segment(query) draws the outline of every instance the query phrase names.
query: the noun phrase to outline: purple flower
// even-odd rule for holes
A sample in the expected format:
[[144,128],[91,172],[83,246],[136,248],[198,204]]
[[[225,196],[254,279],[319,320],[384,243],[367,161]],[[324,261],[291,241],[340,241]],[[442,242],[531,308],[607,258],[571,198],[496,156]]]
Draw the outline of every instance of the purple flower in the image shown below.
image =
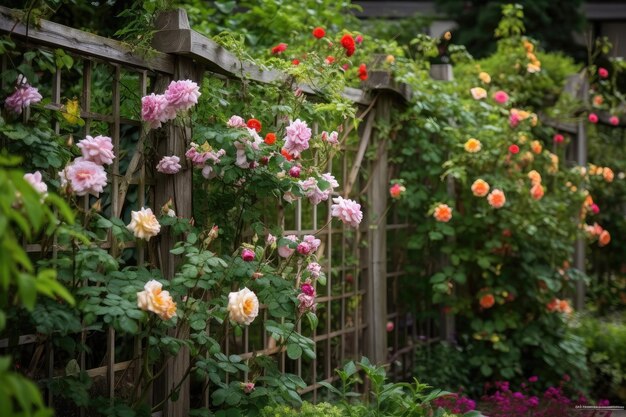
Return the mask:
[[534,396],[532,396],[527,400],[527,404],[531,407],[536,407],[539,405],[539,401],[538,397]]
[[361,205],[352,200],[338,197],[333,199],[334,204],[331,207],[331,216],[339,218],[343,223],[355,228],[358,227],[363,218],[363,214],[361,210]]
[[156,167],[157,171],[164,174],[175,174],[179,172],[181,168],[180,162],[180,158],[174,155],[172,156],[164,156],[159,162]]
[[81,149],[83,159],[94,162],[99,165],[108,165],[112,163],[115,156],[113,152],[113,146],[111,138],[106,136],[101,136],[101,135],[94,137],[87,135],[85,138],[78,142],[77,146]]
[[164,123],[175,118],[176,115],[174,107],[170,107],[165,95],[156,95],[153,93],[142,98],[142,110],[141,114],[142,120],[147,122],[150,129],[160,128],[163,122]]
[[285,146],[282,148],[292,155],[297,156],[303,151],[309,148],[309,142],[311,135],[311,130],[304,121],[298,119],[290,123],[290,124],[286,129]]
[[10,111],[17,114],[21,114],[24,108],[26,108],[33,104],[40,102],[42,97],[37,88],[31,86],[27,84],[20,83],[20,84],[16,89],[13,94],[6,98],[5,103],[5,107]]
[[165,92],[165,96],[170,107],[176,110],[188,110],[196,104],[198,103],[198,99],[201,94],[198,85],[194,82],[190,80],[182,80],[178,81],[172,81]]

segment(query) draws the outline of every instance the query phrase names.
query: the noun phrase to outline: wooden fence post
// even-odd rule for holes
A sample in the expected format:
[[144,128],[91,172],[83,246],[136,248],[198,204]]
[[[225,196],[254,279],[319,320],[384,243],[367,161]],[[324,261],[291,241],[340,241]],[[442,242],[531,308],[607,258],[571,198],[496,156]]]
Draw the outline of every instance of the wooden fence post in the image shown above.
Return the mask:
[[[367,354],[373,363],[382,364],[387,362],[387,333],[386,329],[387,315],[387,256],[386,241],[387,237],[385,216],[387,207],[388,179],[387,157],[388,157],[386,132],[374,127],[374,132],[371,144],[376,147],[376,155],[370,166],[370,172],[371,178],[367,193],[368,203],[365,215],[368,220],[368,270],[366,314],[368,314],[367,347]],[[389,124],[391,117],[391,111],[394,103],[393,98],[389,93],[382,93],[378,96],[375,111],[369,117],[376,117],[376,126],[384,126]]]
[[[186,161],[185,153],[191,141],[192,130],[190,125],[180,126],[170,125],[165,136],[160,138],[157,147],[157,160],[166,155],[175,155],[179,157],[183,168],[176,176],[155,173],[156,182],[155,189],[155,209],[158,210],[171,199],[177,217],[188,218],[193,218],[192,199],[192,182],[193,166]],[[165,374],[164,382],[166,395],[180,383],[181,379],[188,377],[188,368],[191,367],[188,348],[182,348],[177,356],[169,360]],[[161,265],[165,278],[170,279],[174,276],[178,259],[169,252],[177,240],[171,235],[171,230],[165,229],[161,235],[159,253]],[[180,385],[176,401],[168,400],[164,406],[163,413],[164,417],[187,417],[190,407],[190,384],[188,379]],[[178,80],[189,79],[200,84],[203,76],[203,67],[189,58],[180,55],[176,56],[174,78]],[[181,9],[161,14],[156,23],[156,29],[172,31],[190,29],[186,12]],[[166,39],[162,38],[154,42],[153,46],[158,50],[167,51]],[[178,337],[185,338],[189,333],[188,328],[181,328]],[[166,88],[162,80],[156,84],[159,94]]]

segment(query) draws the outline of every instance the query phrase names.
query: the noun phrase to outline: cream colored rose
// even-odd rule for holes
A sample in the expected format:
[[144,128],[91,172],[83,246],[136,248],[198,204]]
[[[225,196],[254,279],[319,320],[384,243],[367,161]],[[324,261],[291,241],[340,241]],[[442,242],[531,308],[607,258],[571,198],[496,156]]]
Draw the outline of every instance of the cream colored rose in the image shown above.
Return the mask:
[[471,89],[470,90],[472,96],[475,100],[479,100],[484,98],[487,97],[487,93],[485,89],[480,87],[475,87]]
[[137,303],[139,308],[145,311],[150,311],[160,316],[164,320],[168,320],[176,315],[176,304],[173,300],[168,291],[163,291],[161,283],[155,280],[151,280],[145,284],[143,291],[137,293]]
[[244,288],[237,292],[231,292],[229,295],[228,308],[230,319],[238,323],[247,325],[251,324],[258,314],[259,306],[259,302],[257,297],[254,292],[253,292],[247,288]]
[[139,211],[132,211],[131,215],[132,219],[127,228],[132,231],[135,237],[149,241],[151,237],[156,236],[160,230],[160,224],[150,208],[143,208]]

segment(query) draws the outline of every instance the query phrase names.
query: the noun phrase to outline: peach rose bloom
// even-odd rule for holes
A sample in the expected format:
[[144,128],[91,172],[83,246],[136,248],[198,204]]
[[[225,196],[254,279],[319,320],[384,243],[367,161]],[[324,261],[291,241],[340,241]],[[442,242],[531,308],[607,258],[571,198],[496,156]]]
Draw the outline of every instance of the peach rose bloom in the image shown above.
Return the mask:
[[232,321],[242,324],[248,325],[252,323],[258,314],[259,308],[259,302],[256,294],[247,288],[244,288],[237,292],[231,292],[229,295],[228,305],[229,317]]
[[541,69],[539,60],[534,63],[528,63],[527,66],[527,72],[530,73],[536,73],[540,71]]
[[131,211],[131,223],[126,227],[131,231],[132,231],[135,237],[149,241],[151,237],[156,236],[160,231],[160,224],[150,208],[142,208],[140,211]]
[[499,189],[495,189],[488,195],[487,200],[488,198],[488,203],[493,207],[497,209],[503,207],[506,202],[506,198],[504,192]]
[[602,174],[606,182],[612,182],[614,178],[614,173],[611,168],[607,167],[604,167]]
[[176,315],[176,304],[173,300],[168,291],[162,291],[162,284],[154,279],[145,284],[143,291],[137,293],[137,303],[139,308],[145,311],[150,311],[156,314],[164,320],[168,320]]
[[603,230],[600,234],[598,240],[600,248],[601,247],[608,245],[610,243],[611,239],[610,233],[606,230]]
[[539,183],[535,183],[532,187],[530,191],[531,197],[535,200],[540,200],[544,195],[544,191],[543,186]]
[[482,308],[487,309],[492,307],[495,303],[495,299],[493,295],[491,294],[486,294],[481,297],[480,302],[479,302]]
[[600,95],[595,95],[593,98],[593,102],[594,106],[600,106],[603,104],[604,100],[602,96]]
[[558,310],[563,313],[567,314],[571,314],[573,311],[572,307],[570,306],[568,301],[566,300],[559,300],[559,303]]
[[448,222],[452,217],[452,208],[451,208],[446,204],[440,204],[435,208],[434,215],[435,219],[440,222]]
[[542,180],[542,178],[540,174],[535,170],[533,170],[528,173],[528,177],[533,185],[537,184],[541,184]]
[[464,148],[467,152],[471,153],[475,153],[480,151],[482,147],[481,142],[478,140],[474,138],[469,138],[464,145]]
[[528,40],[524,40],[523,43],[523,45],[527,52],[528,53],[530,54],[531,53],[534,51],[534,45],[530,42]]
[[475,87],[471,89],[470,90],[471,94],[474,99],[477,100],[483,99],[487,97],[487,93],[485,89],[480,87]]
[[559,157],[556,155],[552,153],[550,153],[551,165],[549,169],[548,168],[549,173],[554,174],[558,171],[559,165]]
[[471,188],[473,195],[477,197],[483,197],[487,195],[489,191],[490,187],[488,183],[482,179],[478,179],[472,184]]
[[483,83],[488,84],[491,82],[491,78],[489,74],[486,72],[480,72],[478,75],[479,78]]
[[532,152],[536,154],[540,154],[542,151],[543,150],[541,142],[535,140],[531,142],[531,148]]

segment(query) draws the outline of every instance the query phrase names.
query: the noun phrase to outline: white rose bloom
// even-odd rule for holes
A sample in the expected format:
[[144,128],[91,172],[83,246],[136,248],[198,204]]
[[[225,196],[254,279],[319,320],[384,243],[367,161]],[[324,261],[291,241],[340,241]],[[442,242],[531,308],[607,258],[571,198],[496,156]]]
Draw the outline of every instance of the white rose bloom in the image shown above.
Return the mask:
[[259,307],[259,302],[255,293],[245,287],[237,292],[230,292],[227,310],[228,308],[230,319],[238,323],[247,325],[251,324],[258,315]]

